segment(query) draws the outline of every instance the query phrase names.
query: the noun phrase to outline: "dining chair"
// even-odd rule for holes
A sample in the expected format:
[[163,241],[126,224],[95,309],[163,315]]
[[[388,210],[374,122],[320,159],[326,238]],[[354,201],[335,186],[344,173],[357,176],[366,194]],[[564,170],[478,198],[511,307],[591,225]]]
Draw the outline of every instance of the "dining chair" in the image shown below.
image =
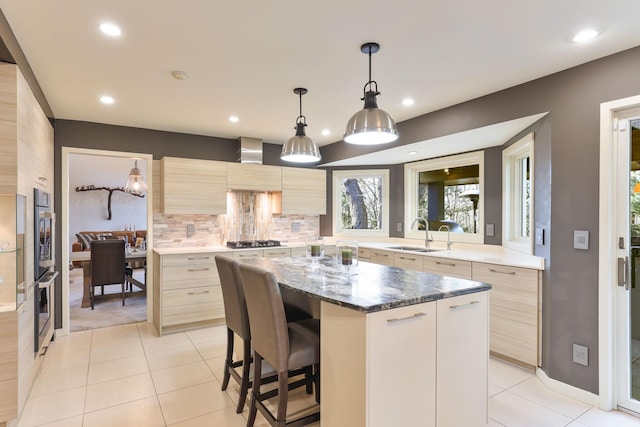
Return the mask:
[[90,297],[92,310],[94,309],[95,297],[95,287],[99,286],[104,288],[104,286],[120,284],[122,296],[122,305],[125,306],[125,283],[127,280],[127,274],[125,260],[125,242],[122,240],[98,240],[92,242],[91,249],[91,270]]
[[[316,401],[319,395],[320,353],[320,336],[310,324],[318,325],[319,321],[312,319],[293,322],[287,322],[283,303],[278,284],[272,272],[246,264],[239,264],[239,270],[245,296],[250,327],[252,336],[251,340],[254,352],[254,376],[251,401],[247,427],[252,427],[255,421],[258,409],[272,427],[300,426],[315,422],[321,418],[319,408],[310,407],[311,412],[296,419],[287,420],[288,391],[294,387],[309,384],[308,378],[289,384],[289,374],[291,370],[302,369],[313,372],[312,379],[316,386]],[[275,369],[277,376],[277,388],[262,394],[261,387],[261,372],[263,360],[267,362]],[[264,402],[277,395],[278,400],[275,415]]]

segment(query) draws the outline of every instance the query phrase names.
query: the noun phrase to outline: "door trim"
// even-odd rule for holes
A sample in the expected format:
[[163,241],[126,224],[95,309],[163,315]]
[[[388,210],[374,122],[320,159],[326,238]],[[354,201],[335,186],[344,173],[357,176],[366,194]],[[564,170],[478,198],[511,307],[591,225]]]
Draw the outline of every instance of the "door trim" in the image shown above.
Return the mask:
[[616,185],[617,157],[614,128],[618,114],[625,110],[640,107],[640,95],[603,103],[600,107],[600,142],[599,183],[599,237],[598,314],[599,346],[599,408],[605,410],[617,408],[616,372],[616,312],[616,287],[617,271],[614,261],[616,257],[616,226],[617,210],[616,201],[617,193],[615,189]]
[[153,256],[151,256],[153,247],[153,191],[152,187],[153,165],[153,158],[152,154],[112,151],[71,147],[61,147],[61,206],[60,210],[61,232],[61,242],[62,248],[61,252],[62,300],[61,304],[62,310],[62,327],[54,332],[59,336],[64,336],[70,334],[69,286],[69,252],[70,248],[69,235],[69,158],[70,154],[78,154],[141,159],[147,162],[146,167],[148,189],[146,193],[147,207],[147,272],[146,276],[147,288],[147,324],[153,321]]

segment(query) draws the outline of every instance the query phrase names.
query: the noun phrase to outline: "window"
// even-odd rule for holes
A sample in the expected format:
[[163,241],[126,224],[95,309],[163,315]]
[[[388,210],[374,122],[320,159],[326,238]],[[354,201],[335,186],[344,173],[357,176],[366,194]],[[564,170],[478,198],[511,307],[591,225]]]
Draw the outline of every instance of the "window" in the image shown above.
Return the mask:
[[532,132],[503,151],[503,246],[529,254],[533,253],[532,237],[533,223],[533,158],[534,139]]
[[339,236],[384,237],[388,237],[388,196],[389,170],[377,170],[333,171],[334,213],[334,235]]
[[405,238],[424,239],[424,221],[415,222],[417,217],[427,219],[429,226],[429,234],[436,240],[447,240],[447,229],[450,230],[450,239],[454,242],[464,242],[483,243],[482,206],[483,202],[484,152],[475,152],[405,164]]

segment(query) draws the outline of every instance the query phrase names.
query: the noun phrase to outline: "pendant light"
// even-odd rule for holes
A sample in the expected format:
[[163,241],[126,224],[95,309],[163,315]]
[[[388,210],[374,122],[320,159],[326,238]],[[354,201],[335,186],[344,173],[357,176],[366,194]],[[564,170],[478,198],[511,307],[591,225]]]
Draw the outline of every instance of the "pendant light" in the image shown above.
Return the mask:
[[352,116],[347,125],[344,137],[345,142],[360,145],[372,145],[388,143],[395,141],[398,137],[398,132],[394,119],[386,112],[378,108],[376,98],[380,93],[377,89],[377,83],[371,79],[371,55],[379,51],[380,47],[378,43],[371,42],[361,45],[361,52],[369,55],[369,80],[364,87],[364,97],[360,99],[364,101],[364,108]]
[[299,163],[309,163],[319,161],[321,157],[317,144],[305,134],[306,118],[302,113],[302,96],[308,92],[306,88],[296,88],[292,91],[300,97],[300,114],[296,121],[296,135],[288,139],[283,146],[282,152],[280,158],[285,161]]
[[136,158],[134,167],[131,170],[127,182],[125,186],[125,191],[131,193],[144,193],[147,189],[147,185],[138,167]]

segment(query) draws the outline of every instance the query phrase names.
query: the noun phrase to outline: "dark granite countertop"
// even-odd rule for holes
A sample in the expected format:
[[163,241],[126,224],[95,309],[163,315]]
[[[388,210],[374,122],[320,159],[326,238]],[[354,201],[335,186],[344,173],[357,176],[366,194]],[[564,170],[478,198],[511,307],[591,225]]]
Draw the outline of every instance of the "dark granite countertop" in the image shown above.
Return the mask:
[[477,292],[488,291],[492,286],[480,282],[443,276],[434,274],[407,270],[360,261],[358,266],[352,267],[357,274],[350,275],[343,271],[342,266],[338,266],[333,257],[323,257],[315,267],[310,260],[304,257],[284,257],[282,258],[259,258],[243,260],[241,262],[259,267],[273,272],[281,287],[331,303],[367,313],[379,311]]

